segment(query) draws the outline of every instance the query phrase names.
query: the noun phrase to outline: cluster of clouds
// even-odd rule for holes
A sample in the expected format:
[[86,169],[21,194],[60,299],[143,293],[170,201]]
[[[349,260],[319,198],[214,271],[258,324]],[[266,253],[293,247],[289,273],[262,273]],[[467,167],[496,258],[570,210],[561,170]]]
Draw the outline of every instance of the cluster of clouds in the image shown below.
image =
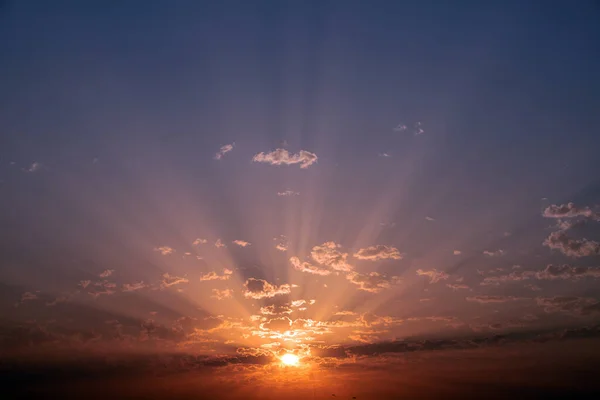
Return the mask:
[[[302,261],[299,257],[293,256],[289,260],[293,268],[302,272],[315,275],[324,276],[335,274],[343,274],[348,281],[357,286],[359,290],[376,293],[389,288],[400,281],[400,278],[396,276],[388,276],[375,271],[367,273],[358,273],[349,262],[350,254],[342,249],[342,245],[331,241],[312,247],[310,254],[312,261]],[[358,260],[370,261],[393,260],[400,260],[403,256],[395,247],[384,245],[375,245],[369,247],[363,248],[354,253],[353,257]]]
[[571,237],[567,232],[576,226],[591,221],[600,222],[600,212],[593,210],[588,207],[579,207],[571,202],[570,203],[559,205],[550,205],[544,210],[542,215],[547,218],[558,219],[557,230],[551,233],[542,244],[552,249],[557,250],[568,257],[577,258],[600,255],[600,242],[589,240],[585,238],[577,239]]

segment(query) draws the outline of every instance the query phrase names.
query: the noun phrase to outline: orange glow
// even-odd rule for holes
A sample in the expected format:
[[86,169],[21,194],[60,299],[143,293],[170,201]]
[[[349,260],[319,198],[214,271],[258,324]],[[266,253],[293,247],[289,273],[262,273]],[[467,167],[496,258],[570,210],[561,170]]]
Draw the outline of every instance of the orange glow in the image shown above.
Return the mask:
[[298,366],[299,362],[299,357],[294,354],[288,353],[284,355],[281,358],[282,363],[287,366]]

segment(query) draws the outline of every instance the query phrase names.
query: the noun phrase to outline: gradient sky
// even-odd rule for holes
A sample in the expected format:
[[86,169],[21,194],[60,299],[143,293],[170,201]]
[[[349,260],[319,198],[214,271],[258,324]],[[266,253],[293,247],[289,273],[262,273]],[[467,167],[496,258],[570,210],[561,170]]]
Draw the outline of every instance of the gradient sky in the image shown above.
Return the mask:
[[596,1],[557,2],[327,1],[158,1],[92,2],[0,1],[0,338],[5,354],[87,351],[182,353],[220,357],[269,357],[289,352],[324,362],[340,344],[356,349],[383,341],[472,338],[503,334],[531,338],[540,332],[591,331],[600,321],[600,159],[597,155],[600,142],[600,9]]

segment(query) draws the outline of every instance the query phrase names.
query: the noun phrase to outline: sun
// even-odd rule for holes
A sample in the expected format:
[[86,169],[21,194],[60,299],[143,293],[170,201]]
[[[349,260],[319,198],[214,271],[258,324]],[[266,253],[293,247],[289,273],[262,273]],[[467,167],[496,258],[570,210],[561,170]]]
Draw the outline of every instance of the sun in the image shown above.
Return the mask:
[[287,366],[297,366],[299,363],[299,357],[294,354],[288,353],[286,354],[285,354],[280,358],[283,364]]

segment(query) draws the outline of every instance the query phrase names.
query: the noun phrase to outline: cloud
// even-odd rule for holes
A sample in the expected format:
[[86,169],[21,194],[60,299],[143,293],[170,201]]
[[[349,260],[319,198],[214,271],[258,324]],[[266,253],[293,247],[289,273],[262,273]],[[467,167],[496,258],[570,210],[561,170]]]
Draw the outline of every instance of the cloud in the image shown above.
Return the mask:
[[575,315],[588,315],[594,313],[600,312],[600,302],[593,298],[589,298],[570,296],[557,296],[555,297],[546,297],[536,298],[536,301],[539,306],[543,308],[546,313],[555,313],[560,312]]
[[483,254],[490,257],[497,257],[501,256],[505,254],[505,251],[501,249],[494,251],[489,251],[487,250],[483,251]]
[[160,252],[163,255],[169,255],[173,253],[174,253],[175,250],[172,248],[168,246],[162,246],[154,249],[154,251]]
[[276,245],[275,248],[280,251],[287,251],[287,245],[282,243],[280,243]]
[[21,295],[21,302],[36,300],[38,299],[38,296],[34,293],[30,292],[26,292]]
[[212,289],[212,293],[211,297],[218,299],[216,300],[221,300],[232,297],[233,291],[232,289],[225,289],[221,290],[217,289]]
[[376,245],[361,249],[353,255],[356,258],[362,260],[376,261],[386,259],[391,259],[398,260],[403,258],[403,254],[400,253],[397,248],[391,246],[383,245]]
[[453,253],[455,255],[460,255],[462,252],[459,250],[454,250]]
[[260,324],[260,328],[264,330],[269,330],[283,332],[290,330],[292,323],[291,319],[287,317],[280,317],[271,319],[264,323]]
[[111,276],[114,272],[116,270],[112,269],[106,269],[106,270],[99,274],[99,277],[105,278]]
[[241,247],[246,247],[251,245],[252,244],[248,242],[243,240],[234,240],[233,243]]
[[347,263],[348,254],[339,251],[340,245],[330,241],[318,246],[314,246],[311,252],[311,258],[318,263],[329,267],[337,271],[343,271],[347,272],[353,270],[352,266]]
[[197,246],[199,245],[208,243],[208,240],[206,239],[198,238],[194,240],[193,245]]
[[435,221],[435,219],[431,217],[427,216],[424,218],[428,221]]
[[468,286],[464,284],[458,284],[454,283],[456,284],[447,284],[446,286],[456,291],[457,290],[466,289],[470,289],[469,286]]
[[84,289],[88,287],[91,283],[91,280],[81,280],[78,285],[82,287]]
[[38,162],[33,162],[29,167],[24,170],[27,172],[33,173],[41,169],[42,167],[42,165]]
[[575,280],[581,278],[600,278],[600,268],[584,267],[578,267],[567,265],[554,265],[550,264],[542,271],[536,273],[535,275],[537,279],[553,280],[557,279],[570,280]]
[[571,266],[566,264],[562,265],[556,265],[550,264],[540,271],[519,271],[519,270],[511,272],[510,274],[492,277],[486,277],[480,284],[485,286],[492,285],[499,285],[500,283],[513,282],[518,282],[531,279],[544,280],[555,280],[559,279],[566,280],[576,280],[584,278],[600,278],[600,268],[594,267],[579,267]]
[[406,124],[400,123],[394,128],[394,132],[395,131],[399,132],[407,130],[409,128],[405,125]]
[[115,289],[117,285],[113,282],[110,282],[106,280],[101,281],[93,283],[93,288],[88,286],[89,287],[88,294],[96,298],[102,295],[111,295],[115,293]]
[[234,272],[228,269],[224,269],[223,271],[223,275],[218,275],[215,271],[211,271],[204,275],[200,277],[200,281],[222,280],[228,280]]
[[358,289],[361,290],[373,293],[377,293],[385,289],[390,288],[392,284],[396,284],[400,282],[400,278],[396,276],[389,277],[377,272],[372,272],[365,274],[354,272],[350,272],[345,277],[352,283],[358,286]]
[[298,257],[291,257],[289,261],[296,270],[307,273],[324,276],[328,275],[332,272],[329,270],[320,268],[311,264],[307,262],[301,262]]
[[318,158],[316,154],[303,150],[296,154],[291,154],[285,149],[279,148],[269,153],[260,152],[253,157],[253,161],[267,163],[273,165],[285,165],[300,164],[301,169],[307,168],[311,165],[316,162]]
[[189,281],[187,278],[175,276],[168,273],[163,273],[163,278],[161,283],[161,287],[163,288],[167,288],[176,285],[184,283],[188,283]]
[[428,276],[430,279],[430,283],[436,283],[440,281],[441,280],[447,280],[450,276],[445,272],[434,269],[430,271],[425,271],[421,269],[419,269],[415,272],[420,276]]
[[489,303],[503,303],[512,301],[525,300],[527,299],[518,297],[510,296],[491,296],[484,295],[480,296],[468,297],[465,299],[470,302],[477,302],[482,304]]
[[299,192],[295,192],[290,190],[285,190],[287,191],[279,192],[276,194],[279,196],[296,196],[301,194]]
[[222,239],[217,239],[214,245],[216,246],[214,247],[221,248],[226,247],[226,245],[220,240]]
[[274,305],[270,305],[265,307],[261,307],[260,312],[261,314],[266,315],[290,314],[291,314],[293,310],[292,310],[288,304],[276,305],[275,303]]
[[556,249],[565,255],[570,257],[577,258],[588,256],[599,255],[600,253],[600,243],[594,241],[590,241],[586,239],[572,239],[566,234],[564,230],[559,230],[550,234],[542,244],[552,249]]
[[600,214],[594,211],[588,207],[577,207],[574,203],[570,202],[569,203],[560,205],[550,205],[544,210],[542,215],[547,218],[571,218],[582,217],[600,219]]
[[129,284],[127,283],[122,285],[122,290],[126,292],[136,291],[144,288],[148,286],[142,281],[138,282]]
[[216,160],[220,160],[225,154],[233,150],[235,143],[233,143],[231,144],[223,145],[215,155],[214,157]]
[[290,294],[292,285],[288,284],[283,284],[279,286],[273,285],[263,279],[249,278],[244,285],[245,290],[243,295],[247,298],[257,299],[270,298],[274,297],[278,295]]
[[391,155],[387,153],[383,152],[385,153],[379,153],[378,156],[381,157],[387,158],[391,157]]

